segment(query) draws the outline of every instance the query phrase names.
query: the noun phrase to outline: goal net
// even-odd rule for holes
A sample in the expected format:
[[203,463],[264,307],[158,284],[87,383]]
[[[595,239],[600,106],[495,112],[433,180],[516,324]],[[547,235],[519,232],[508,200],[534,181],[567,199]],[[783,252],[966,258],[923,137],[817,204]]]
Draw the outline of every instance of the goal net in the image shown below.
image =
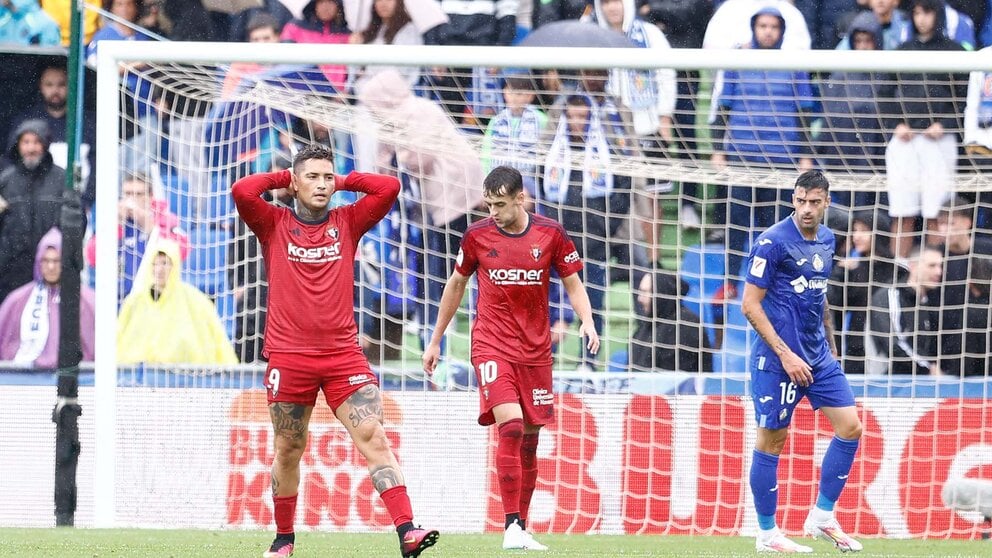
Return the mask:
[[[234,45],[148,44],[102,51],[97,206],[111,208],[136,180],[150,187],[164,225],[150,241],[177,241],[187,248],[180,277],[210,297],[241,366],[197,362],[174,365],[124,364],[113,359],[116,309],[141,267],[94,267],[98,293],[96,389],[82,391],[95,413],[83,417],[84,442],[91,435],[96,459],[80,470],[96,479],[94,499],[80,503],[79,524],[262,529],[273,526],[268,472],[273,458],[260,361],[267,286],[256,240],[233,211],[230,184],[248,174],[286,169],[301,146],[316,142],[333,148],[337,172],[379,172],[398,176],[404,188],[392,212],[363,238],[356,268],[355,311],[363,346],[385,390],[389,435],[400,456],[418,519],[447,531],[478,532],[502,527],[491,437],[475,424],[478,403],[468,350],[475,298],[470,292],[447,335],[442,366],[433,381],[424,378],[419,359],[464,226],[483,217],[481,178],[493,166],[508,164],[521,170],[532,209],[563,222],[583,256],[585,281],[604,343],[599,356],[583,355],[573,315],[559,283],[552,290],[552,322],[562,321],[565,335],[555,348],[557,423],[542,434],[539,482],[529,525],[552,533],[749,534],[757,527],[747,480],[755,431],[746,360],[752,343],[740,306],[744,261],[755,235],[788,213],[797,170],[808,163],[824,170],[832,183],[828,224],[838,237],[837,275],[828,288],[839,348],[857,397],[866,435],[837,512],[846,530],[865,536],[975,537],[982,518],[946,508],[939,495],[948,478],[989,476],[990,418],[985,349],[967,343],[989,329],[953,319],[977,308],[965,294],[980,264],[988,210],[983,114],[968,95],[969,71],[986,69],[968,55],[895,56],[681,51],[669,61],[642,52],[556,49],[402,49],[355,47],[315,50],[304,45]],[[312,529],[385,530],[390,523],[345,432],[319,403],[303,465],[298,525]],[[780,468],[780,525],[796,533],[817,495],[820,462],[832,434],[828,423],[805,403],[798,408]],[[932,315],[935,329],[929,336],[871,328],[874,295],[906,280],[902,267],[917,264],[901,242],[935,246],[946,273],[933,307],[915,308],[912,324]],[[113,261],[120,249],[112,209],[96,215],[97,260]],[[977,378],[936,382],[916,367],[912,354],[925,354],[958,375],[976,370]],[[937,213],[918,220],[893,218],[893,195],[903,204],[906,190]],[[888,146],[898,125],[918,115],[942,123],[944,135],[917,123],[905,145]],[[974,241],[963,254],[957,249],[956,215]],[[293,203],[276,191],[271,203]],[[343,192],[332,203],[354,201]],[[980,135],[967,137],[969,121]]]

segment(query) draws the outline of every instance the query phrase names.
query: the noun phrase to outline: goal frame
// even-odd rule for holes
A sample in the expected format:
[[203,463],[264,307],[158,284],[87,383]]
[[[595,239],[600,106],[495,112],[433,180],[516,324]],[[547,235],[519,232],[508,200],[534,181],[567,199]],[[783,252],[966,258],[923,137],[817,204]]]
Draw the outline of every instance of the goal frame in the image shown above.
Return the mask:
[[[119,162],[120,154],[118,104],[121,77],[119,63],[156,62],[199,64],[228,64],[238,62],[332,64],[376,64],[461,67],[491,66],[570,69],[613,67],[631,69],[655,69],[659,67],[658,51],[637,48],[629,49],[417,46],[281,44],[105,41],[100,44],[97,61],[97,113],[103,116],[97,125],[96,203],[105,209],[96,215],[97,261],[116,262],[117,215],[108,209],[116,206],[120,189]],[[867,71],[884,67],[896,71],[932,71],[953,72],[992,71],[992,58],[981,52],[879,51],[873,52],[673,49],[664,66],[678,70],[715,70],[748,69],[828,71]],[[115,528],[116,420],[116,392],[118,373],[116,353],[118,267],[106,264],[96,267],[95,373],[94,404],[95,429],[94,504],[94,527]]]

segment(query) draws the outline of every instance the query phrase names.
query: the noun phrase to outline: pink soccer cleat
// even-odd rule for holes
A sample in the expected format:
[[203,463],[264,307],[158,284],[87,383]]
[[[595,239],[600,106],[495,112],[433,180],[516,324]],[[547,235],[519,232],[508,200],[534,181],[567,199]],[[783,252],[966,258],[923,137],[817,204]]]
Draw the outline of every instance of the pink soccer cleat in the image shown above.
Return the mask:
[[848,535],[841,529],[836,519],[832,517],[828,520],[824,522],[817,522],[811,514],[804,523],[804,530],[809,536],[822,539],[833,544],[836,548],[842,552],[857,552],[863,550],[863,545],[859,542]]
[[436,543],[439,537],[439,531],[419,528],[414,528],[407,532],[401,539],[401,550],[403,558],[413,558],[419,556],[422,552]]
[[797,543],[788,538],[777,528],[771,531],[760,531],[756,539],[756,552],[789,553],[812,553],[812,548]]
[[293,555],[294,547],[293,543],[283,540],[277,540],[273,542],[268,551],[263,554],[263,558],[287,558]]

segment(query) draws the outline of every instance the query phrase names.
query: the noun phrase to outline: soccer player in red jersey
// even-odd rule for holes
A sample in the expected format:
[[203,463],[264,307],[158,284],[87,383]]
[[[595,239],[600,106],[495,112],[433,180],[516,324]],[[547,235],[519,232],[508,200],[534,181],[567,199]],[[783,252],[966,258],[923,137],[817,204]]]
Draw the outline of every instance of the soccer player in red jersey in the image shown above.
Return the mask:
[[480,388],[480,426],[498,425],[496,467],[505,518],[504,549],[547,550],[526,531],[526,520],[537,477],[537,450],[540,428],[553,421],[552,364],[549,306],[549,274],[554,267],[581,322],[579,333],[587,339],[587,349],[597,353],[600,341],[594,326],[590,301],[578,273],[582,268],[581,258],[561,224],[523,209],[526,201],[520,172],[503,165],[492,170],[483,182],[484,200],[491,216],[470,226],[463,237],[455,269],[444,288],[434,334],[422,357],[425,372],[432,374],[440,357],[440,343],[444,332],[460,304],[470,276],[476,271],[479,291],[478,314],[471,333],[471,359]]
[[[388,442],[383,426],[383,409],[379,386],[359,345],[353,311],[354,261],[359,238],[388,213],[401,189],[395,177],[354,172],[346,176],[334,175],[332,151],[325,147],[312,144],[295,155],[292,170],[252,175],[233,184],[233,195],[238,213],[260,241],[269,285],[268,309],[263,354],[268,360],[265,384],[274,432],[275,454],[271,478],[277,536],[264,558],[291,557],[295,543],[294,522],[300,476],[300,461],[308,440],[308,425],[319,390],[366,460],[372,480],[397,528],[403,557],[414,557],[437,542],[439,532],[415,527],[402,472]],[[295,199],[295,211],[269,204],[261,196],[263,192],[286,187]],[[330,197],[338,189],[366,194],[358,202],[329,210]]]

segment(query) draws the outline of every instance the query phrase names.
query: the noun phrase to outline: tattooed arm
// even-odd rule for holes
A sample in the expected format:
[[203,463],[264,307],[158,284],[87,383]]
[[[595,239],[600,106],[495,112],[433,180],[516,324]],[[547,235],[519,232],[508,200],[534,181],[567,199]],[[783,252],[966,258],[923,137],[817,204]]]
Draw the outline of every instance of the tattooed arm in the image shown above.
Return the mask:
[[829,303],[825,301],[823,311],[823,318],[824,332],[828,342],[831,353],[836,359],[839,355],[836,344],[834,327],[832,313]]
[[811,367],[790,349],[778,334],[766,314],[762,306],[767,290],[751,283],[746,283],[742,303],[742,312],[767,345],[773,350],[780,359],[784,369],[792,381],[798,385],[807,386],[811,384],[813,380]]

